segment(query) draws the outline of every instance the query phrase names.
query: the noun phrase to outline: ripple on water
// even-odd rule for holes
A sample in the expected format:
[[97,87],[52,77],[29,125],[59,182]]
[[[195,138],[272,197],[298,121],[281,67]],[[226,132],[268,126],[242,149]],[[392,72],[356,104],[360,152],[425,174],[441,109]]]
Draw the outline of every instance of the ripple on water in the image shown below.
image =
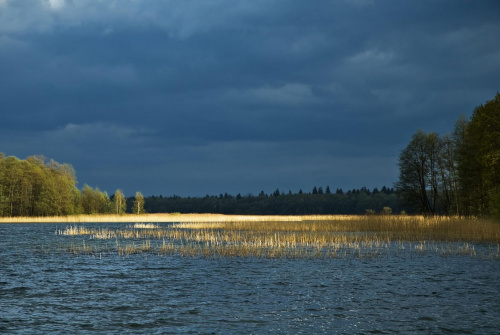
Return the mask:
[[120,334],[124,333],[161,334],[203,333],[208,334],[261,333],[345,333],[449,333],[494,334],[500,321],[500,262],[463,257],[441,257],[429,254],[409,257],[394,256],[375,260],[347,260],[337,259],[311,260],[220,258],[209,259],[168,256],[161,257],[134,255],[126,257],[110,254],[105,257],[75,256],[64,253],[37,252],[57,242],[51,225],[11,225],[6,235],[4,225],[0,240],[0,333],[53,333],[90,332],[98,334]]

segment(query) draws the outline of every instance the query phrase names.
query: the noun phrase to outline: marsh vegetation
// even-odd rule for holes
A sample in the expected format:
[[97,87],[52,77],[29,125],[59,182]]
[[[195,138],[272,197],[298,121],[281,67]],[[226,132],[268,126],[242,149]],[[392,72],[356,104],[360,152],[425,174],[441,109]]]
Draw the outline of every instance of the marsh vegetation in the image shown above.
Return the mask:
[[[410,255],[432,253],[442,256],[457,255],[500,259],[500,224],[488,220],[464,219],[444,217],[396,216],[307,216],[285,217],[221,216],[196,216],[192,215],[184,220],[166,224],[152,223],[137,223],[111,228],[104,225],[96,225],[74,224],[55,231],[56,235],[81,238],[73,240],[63,248],[74,254],[96,254],[116,253],[123,255],[139,254],[176,255],[195,257],[253,257],[278,258],[374,258],[392,255]],[[479,244],[482,250],[476,249]]]

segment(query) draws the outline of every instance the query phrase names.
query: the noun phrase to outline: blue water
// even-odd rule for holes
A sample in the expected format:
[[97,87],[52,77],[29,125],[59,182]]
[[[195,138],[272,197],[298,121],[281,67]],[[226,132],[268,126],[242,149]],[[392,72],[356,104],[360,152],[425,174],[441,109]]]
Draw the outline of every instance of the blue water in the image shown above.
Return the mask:
[[60,224],[0,224],[0,333],[13,334],[86,334],[270,334],[383,334],[387,333],[422,334],[500,334],[500,261],[460,255],[444,257],[431,253],[404,255],[393,254],[373,259],[338,258],[334,259],[201,258],[139,254],[125,256],[112,253],[101,255],[74,255],[64,250],[65,237],[54,234],[56,227],[65,228]]

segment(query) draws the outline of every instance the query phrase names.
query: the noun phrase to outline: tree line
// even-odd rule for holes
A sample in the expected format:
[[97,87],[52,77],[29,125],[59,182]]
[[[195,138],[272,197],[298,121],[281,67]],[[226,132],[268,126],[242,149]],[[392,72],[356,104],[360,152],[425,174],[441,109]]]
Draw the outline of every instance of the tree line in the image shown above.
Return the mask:
[[[127,211],[127,200],[121,190],[117,190],[110,198],[106,192],[102,192],[96,187],[95,189],[85,184],[81,192],[76,186],[77,182],[75,172],[72,166],[68,164],[61,164],[53,160],[47,160],[42,156],[31,156],[23,160],[0,153],[0,216],[56,216],[80,214],[106,214],[110,213],[123,214]],[[129,212],[144,213],[144,196],[138,191],[135,196],[129,200]]]
[[399,179],[395,186],[406,205],[417,207],[418,211],[426,215],[434,215],[438,214],[468,216],[500,216],[500,93],[496,93],[495,98],[475,108],[469,120],[462,116],[456,122],[453,133],[441,136],[434,132],[425,133],[421,129],[415,133],[406,148],[401,152],[398,163],[400,171]]
[[48,160],[42,156],[31,156],[23,160],[0,153],[0,216],[55,216],[85,214],[119,214],[130,213],[141,214],[146,212],[153,213],[169,212],[192,213],[253,214],[273,214],[277,215],[294,214],[357,214],[386,212],[391,211],[398,212],[402,210],[401,204],[393,188],[381,187],[383,188],[370,190],[364,187],[347,191],[338,188],[332,193],[329,188],[313,187],[312,191],[307,193],[301,190],[293,195],[291,191],[285,193],[277,189],[269,195],[262,191],[257,197],[250,194],[245,196],[224,194],[201,197],[189,197],[183,198],[175,195],[170,197],[156,196],[145,197],[138,191],[134,197],[126,197],[119,188],[111,197],[104,191],[85,184],[80,191],[77,187],[76,173],[70,164],[61,164],[53,160]]
[[[209,213],[255,215],[293,215],[316,214],[364,214],[387,213],[393,212],[398,213],[402,211],[401,202],[393,188],[383,187],[370,190],[365,187],[344,192],[341,188],[331,192],[328,186],[324,189],[314,186],[311,192],[306,193],[301,190],[297,193],[283,192],[278,189],[268,195],[262,190],[259,195],[248,194],[244,196],[237,194],[236,196],[226,193],[218,195],[207,195],[203,197],[182,197],[174,195],[169,197],[157,196],[151,196],[146,198],[145,208],[148,213],[175,212],[184,213]],[[410,211],[415,209],[409,207]]]

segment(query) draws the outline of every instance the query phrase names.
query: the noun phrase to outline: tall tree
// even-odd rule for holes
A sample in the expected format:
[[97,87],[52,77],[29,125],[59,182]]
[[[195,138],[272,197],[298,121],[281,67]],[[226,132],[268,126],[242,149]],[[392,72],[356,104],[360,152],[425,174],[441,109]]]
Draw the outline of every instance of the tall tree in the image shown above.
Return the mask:
[[456,143],[453,138],[453,136],[448,134],[441,138],[441,151],[439,161],[439,167],[441,183],[441,191],[440,204],[445,214],[454,214],[459,215],[459,200],[458,189],[459,191],[458,182],[458,171],[456,155]]
[[114,195],[113,198],[113,213],[118,214],[124,214],[126,211],[126,199],[123,193],[119,188],[118,190],[116,190]]
[[46,163],[44,156],[31,156],[22,161],[15,157],[6,157],[2,154],[0,158],[0,215],[11,216],[32,216],[65,215],[75,213],[75,206],[79,193],[76,187],[76,179],[73,169],[68,164],[60,164],[52,160]]
[[[466,144],[465,140],[468,121],[464,115],[461,115],[455,124],[453,135],[453,140],[455,147],[455,156],[457,167],[457,210],[460,215],[469,216],[471,207],[471,195],[469,192],[471,188],[471,185],[467,185],[468,183],[466,175],[467,175],[471,172],[464,170],[468,169],[467,164],[468,153],[471,149]],[[473,150],[470,154],[475,154]]]
[[441,145],[438,135],[432,132],[427,135],[420,129],[412,138],[407,147],[401,152],[398,163],[400,170],[399,180],[396,185],[400,193],[409,204],[417,206],[423,214],[434,215],[436,212],[439,194],[439,157]]
[[55,194],[53,195],[54,203],[54,209],[57,215],[67,215],[76,213],[76,206],[75,206],[77,198],[76,185],[76,179],[75,172],[72,166],[68,164],[60,164],[51,159],[47,165],[48,170],[50,171],[51,181],[53,185],[52,189]]
[[101,192],[97,187],[94,189],[86,184],[82,190],[81,197],[81,204],[84,214],[102,214],[109,213],[110,209],[110,201],[108,196],[106,192]]
[[145,213],[144,205],[145,203],[144,197],[142,193],[140,192],[136,192],[135,197],[133,204],[133,208],[132,210],[134,214],[141,214]]
[[470,120],[467,124],[463,133],[463,140],[458,146],[459,176],[461,184],[461,191],[466,200],[466,214],[478,216],[487,215],[495,215],[500,216],[500,92],[493,99],[475,108]]

